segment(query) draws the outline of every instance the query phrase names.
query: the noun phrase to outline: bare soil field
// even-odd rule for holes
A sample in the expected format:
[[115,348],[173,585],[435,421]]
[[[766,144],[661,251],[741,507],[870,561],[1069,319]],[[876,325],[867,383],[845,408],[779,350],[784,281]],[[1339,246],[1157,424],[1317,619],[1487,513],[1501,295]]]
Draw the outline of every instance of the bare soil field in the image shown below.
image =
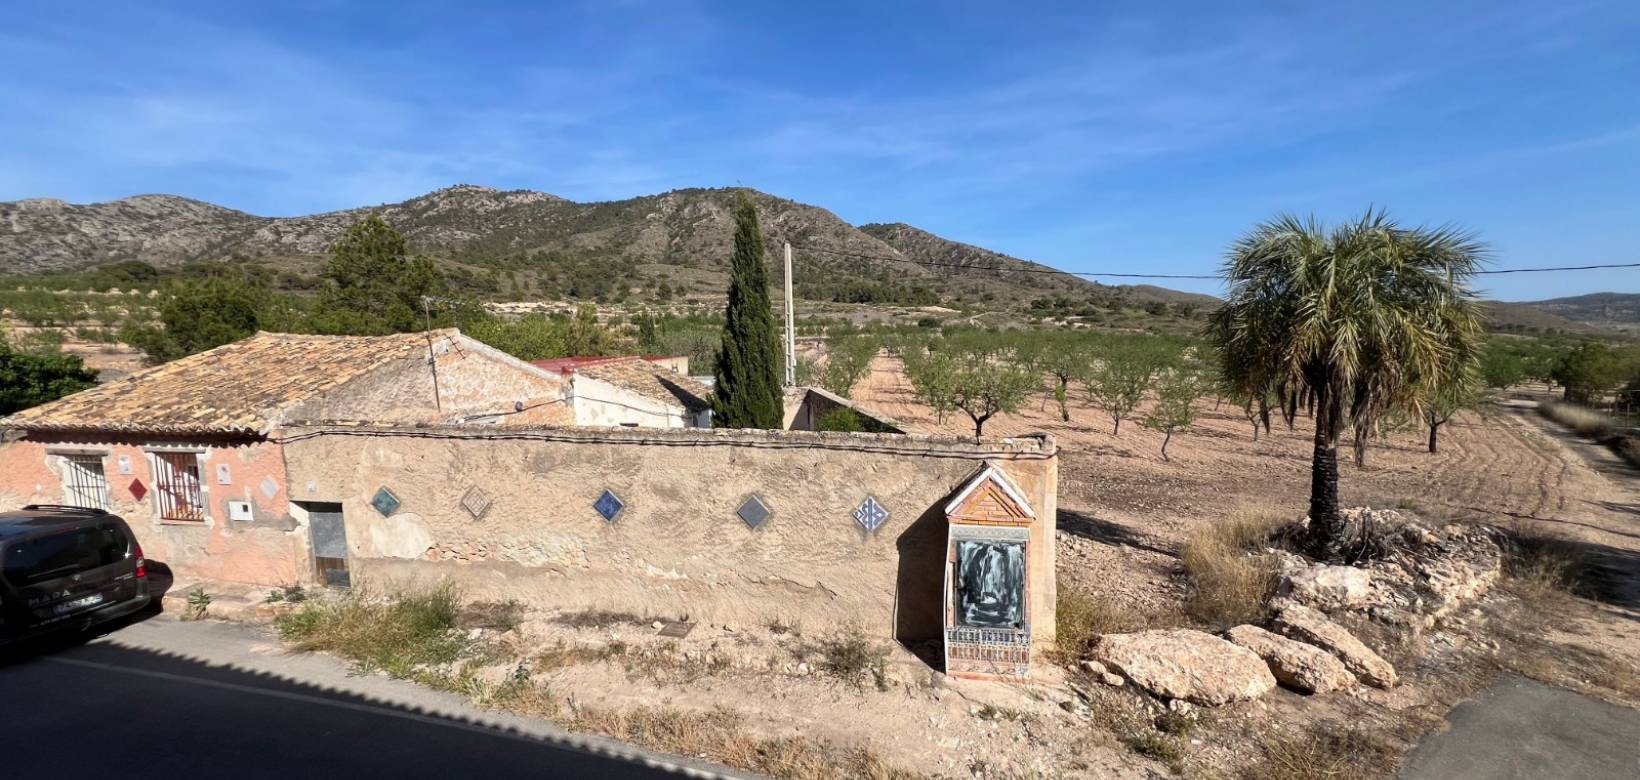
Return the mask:
[[[1061,581],[1095,583],[1102,592],[1149,606],[1177,589],[1174,554],[1193,528],[1222,519],[1240,505],[1272,505],[1300,518],[1307,504],[1313,429],[1302,413],[1291,431],[1277,417],[1271,432],[1253,440],[1252,429],[1238,407],[1204,399],[1196,425],[1174,436],[1165,462],[1160,455],[1162,435],[1125,419],[1116,435],[1110,417],[1088,401],[1081,387],[1072,386],[1069,423],[1061,421],[1057,407],[1044,393],[1015,414],[996,416],[985,427],[987,437],[1044,431],[1054,435],[1061,449],[1059,574]],[[1437,454],[1427,452],[1426,431],[1412,430],[1372,443],[1363,468],[1343,462],[1340,484],[1342,504],[1400,507],[1427,514],[1502,524],[1523,520],[1629,557],[1632,571],[1640,566],[1640,475],[1607,450],[1555,429],[1537,417],[1529,393],[1481,413],[1466,413],[1442,429]],[[917,401],[897,359],[879,356],[853,398],[922,432],[973,435],[972,423],[960,411],[940,420]],[[1629,608],[1640,607],[1640,598],[1630,594]]]
[[[1533,601],[1507,594],[1450,615],[1427,631],[1409,637],[1366,623],[1351,627],[1397,666],[1403,682],[1388,691],[1362,687],[1311,697],[1281,688],[1253,701],[1183,714],[1125,687],[1104,687],[1077,670],[1040,663],[1028,685],[952,680],[934,672],[905,649],[804,633],[801,625],[696,626],[684,638],[663,638],[655,621],[677,616],[602,614],[529,615],[513,626],[473,628],[472,639],[493,649],[475,676],[446,682],[483,703],[549,717],[568,726],[783,776],[811,778],[874,777],[1370,777],[1384,774],[1452,709],[1508,668],[1630,706],[1640,705],[1640,479],[1610,452],[1549,428],[1525,397],[1461,418],[1443,429],[1439,454],[1427,453],[1423,433],[1412,431],[1373,444],[1365,467],[1343,466],[1344,503],[1399,507],[1442,521],[1535,526],[1575,543],[1587,565],[1580,597],[1556,593]],[[1239,409],[1205,400],[1198,425],[1174,439],[1166,462],[1159,455],[1161,436],[1128,420],[1114,436],[1109,419],[1076,389],[1069,423],[1043,398],[986,426],[988,436],[1049,431],[1062,447],[1058,555],[1060,589],[1084,589],[1112,608],[1154,626],[1188,625],[1182,606],[1189,587],[1177,555],[1191,533],[1251,503],[1302,516],[1308,490],[1310,435],[1305,418],[1255,440]],[[922,431],[969,435],[973,429],[961,414],[941,421],[916,401],[896,359],[879,357],[853,398]]]

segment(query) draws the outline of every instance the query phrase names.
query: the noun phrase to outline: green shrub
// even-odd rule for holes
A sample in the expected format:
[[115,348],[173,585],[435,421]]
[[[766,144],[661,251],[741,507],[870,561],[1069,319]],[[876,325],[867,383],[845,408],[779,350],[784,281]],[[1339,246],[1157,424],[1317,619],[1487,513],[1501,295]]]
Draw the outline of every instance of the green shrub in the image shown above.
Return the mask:
[[400,595],[387,600],[374,600],[359,592],[333,602],[305,602],[300,610],[280,619],[278,626],[282,637],[299,651],[327,651],[353,661],[364,669],[381,669],[400,677],[410,676],[418,666],[452,663],[460,658],[468,643],[455,631],[460,610],[460,600],[454,587],[447,584],[425,591]]
[[816,424],[816,430],[826,432],[863,432],[865,428],[859,415],[852,409],[845,407],[838,407],[821,415]]

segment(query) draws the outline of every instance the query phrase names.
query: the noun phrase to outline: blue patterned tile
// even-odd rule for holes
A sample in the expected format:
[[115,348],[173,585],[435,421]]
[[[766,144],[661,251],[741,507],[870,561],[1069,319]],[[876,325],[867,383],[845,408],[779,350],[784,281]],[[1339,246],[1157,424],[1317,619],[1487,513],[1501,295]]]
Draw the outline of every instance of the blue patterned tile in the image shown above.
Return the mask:
[[607,488],[594,503],[593,507],[606,521],[613,522],[624,509],[624,503]]
[[853,515],[856,520],[868,533],[874,532],[886,522],[890,514],[874,497],[868,496],[863,503],[854,510]]

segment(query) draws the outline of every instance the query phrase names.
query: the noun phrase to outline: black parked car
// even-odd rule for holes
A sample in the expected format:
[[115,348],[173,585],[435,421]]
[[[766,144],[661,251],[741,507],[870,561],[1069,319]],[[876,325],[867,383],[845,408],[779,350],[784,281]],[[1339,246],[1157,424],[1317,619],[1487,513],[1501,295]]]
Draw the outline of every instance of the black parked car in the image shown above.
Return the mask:
[[19,510],[0,513],[0,644],[53,630],[84,630],[96,624],[134,613],[150,602],[147,565],[141,549],[124,519],[104,511],[67,506],[31,505]]

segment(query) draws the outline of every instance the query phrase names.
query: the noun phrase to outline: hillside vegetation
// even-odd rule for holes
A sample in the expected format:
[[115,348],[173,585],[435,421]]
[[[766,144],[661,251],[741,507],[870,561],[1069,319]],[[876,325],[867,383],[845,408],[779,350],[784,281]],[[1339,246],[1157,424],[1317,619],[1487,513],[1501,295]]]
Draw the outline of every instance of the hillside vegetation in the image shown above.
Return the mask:
[[[84,206],[46,199],[0,203],[0,273],[38,277],[138,260],[164,274],[203,263],[229,262],[259,267],[285,288],[300,289],[315,276],[326,252],[349,227],[367,216],[378,216],[404,235],[411,250],[429,256],[461,291],[490,299],[574,299],[624,302],[631,295],[663,300],[691,294],[721,295],[726,286],[734,189],[690,189],[609,202],[579,203],[544,193],[457,185],[399,203],[299,217],[262,217],[170,195],[146,195]],[[965,304],[1008,309],[1051,294],[1106,307],[1209,302],[1212,298],[1152,288],[1104,286],[1019,259],[950,241],[907,226],[852,226],[824,209],[753,191],[771,261],[777,261],[782,242],[795,245],[796,293],[806,299],[844,303]],[[935,266],[954,264],[970,269],[956,274]]]

